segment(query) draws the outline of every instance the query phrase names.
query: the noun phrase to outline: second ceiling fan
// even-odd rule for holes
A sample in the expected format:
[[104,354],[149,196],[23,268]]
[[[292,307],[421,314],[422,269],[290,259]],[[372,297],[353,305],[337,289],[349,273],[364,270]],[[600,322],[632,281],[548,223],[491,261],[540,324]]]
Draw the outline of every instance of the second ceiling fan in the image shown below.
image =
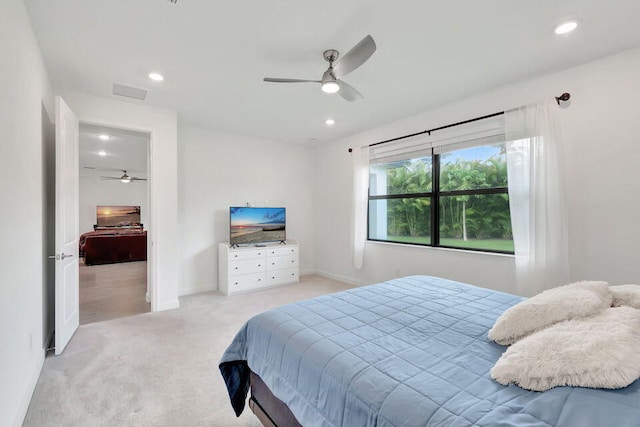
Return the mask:
[[124,183],[129,183],[133,181],[145,181],[148,179],[142,178],[129,176],[126,171],[127,170],[122,170],[123,174],[121,177],[115,177],[101,176],[100,178],[103,180],[119,180]]
[[329,62],[329,67],[323,74],[321,80],[314,80],[264,77],[264,82],[285,83],[321,83],[323,92],[330,93],[337,93],[343,98],[348,101],[355,101],[364,97],[353,87],[340,79],[359,67],[370,58],[376,49],[376,45],[371,35],[367,35],[338,61],[339,53],[337,50],[331,49],[324,51],[323,56],[325,60]]

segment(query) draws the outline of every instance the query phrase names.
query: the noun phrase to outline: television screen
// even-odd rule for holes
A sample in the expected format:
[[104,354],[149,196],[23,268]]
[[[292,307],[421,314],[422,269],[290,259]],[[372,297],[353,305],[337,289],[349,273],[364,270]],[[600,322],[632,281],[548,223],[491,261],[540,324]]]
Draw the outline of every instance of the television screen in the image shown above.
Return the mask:
[[230,245],[252,244],[268,242],[277,242],[286,240],[286,217],[285,208],[247,207],[230,207]]
[[97,206],[97,226],[104,227],[117,227],[140,226],[141,217],[140,214],[140,206]]

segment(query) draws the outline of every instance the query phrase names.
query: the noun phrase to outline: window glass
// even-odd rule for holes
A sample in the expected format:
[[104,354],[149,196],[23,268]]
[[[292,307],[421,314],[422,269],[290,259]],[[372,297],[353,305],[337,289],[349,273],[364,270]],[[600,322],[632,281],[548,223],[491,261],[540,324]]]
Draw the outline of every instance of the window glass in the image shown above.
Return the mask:
[[369,239],[429,245],[431,241],[431,198],[417,197],[415,198],[398,198],[369,200]]
[[440,218],[440,246],[447,246],[505,252],[514,252],[508,197],[508,194],[483,194],[481,195],[447,196],[441,196],[439,200],[440,204],[439,214]]
[[430,156],[421,158],[371,165],[370,170],[370,195],[374,196],[381,195],[389,195],[419,193],[426,193],[432,191],[432,160]]
[[440,154],[440,191],[472,190],[473,189],[507,187],[507,169],[505,144],[499,144],[469,148]]

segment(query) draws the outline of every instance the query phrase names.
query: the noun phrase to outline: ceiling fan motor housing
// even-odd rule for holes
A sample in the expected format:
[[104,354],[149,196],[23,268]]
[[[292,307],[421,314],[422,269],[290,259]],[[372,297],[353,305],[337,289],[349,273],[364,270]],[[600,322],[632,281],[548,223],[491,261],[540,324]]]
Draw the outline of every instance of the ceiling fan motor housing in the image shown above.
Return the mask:
[[339,52],[338,51],[333,49],[328,49],[330,50],[326,50],[323,52],[323,56],[325,60],[331,63],[336,61],[337,60],[339,56]]

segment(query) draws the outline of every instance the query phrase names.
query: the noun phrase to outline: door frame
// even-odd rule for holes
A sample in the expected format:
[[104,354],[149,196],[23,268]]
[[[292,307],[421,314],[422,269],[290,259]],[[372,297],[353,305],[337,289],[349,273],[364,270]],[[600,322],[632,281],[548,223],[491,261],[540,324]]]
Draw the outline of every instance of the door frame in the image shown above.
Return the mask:
[[100,126],[131,131],[145,134],[149,136],[147,151],[147,204],[149,211],[148,219],[147,242],[147,292],[146,296],[147,302],[150,302],[152,312],[158,311],[157,269],[155,260],[157,259],[154,248],[157,234],[156,225],[157,224],[155,202],[156,198],[154,188],[152,184],[153,170],[154,166],[152,152],[154,132],[143,126],[132,126],[130,122],[121,122],[114,120],[104,120],[100,119],[86,120],[78,116],[80,125],[85,124],[85,125]]

